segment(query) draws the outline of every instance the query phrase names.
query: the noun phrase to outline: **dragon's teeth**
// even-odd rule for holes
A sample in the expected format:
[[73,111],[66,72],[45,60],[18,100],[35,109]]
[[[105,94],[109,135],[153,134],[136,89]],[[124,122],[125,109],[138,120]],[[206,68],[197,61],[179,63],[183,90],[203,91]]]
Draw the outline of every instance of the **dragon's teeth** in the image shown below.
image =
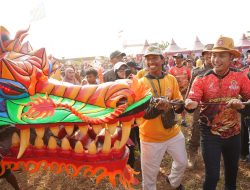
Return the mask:
[[70,150],[71,149],[70,144],[68,139],[64,137],[62,140],[61,147],[63,150]]
[[80,154],[84,152],[83,146],[81,142],[79,141],[77,141],[77,144],[76,142],[74,150],[76,153],[80,153]]
[[38,137],[43,138],[45,130],[45,128],[44,128],[40,127],[42,128],[35,128],[36,133]]
[[73,132],[74,128],[74,126],[66,126],[64,127],[68,135],[71,136]]
[[117,125],[118,127],[119,125],[119,121],[116,122],[112,124],[106,124],[108,125],[108,129],[111,135],[113,135],[115,133]]
[[111,148],[111,136],[108,130],[106,130],[105,133],[105,137],[102,150],[103,153],[109,153]]
[[129,138],[131,127],[131,123],[129,122],[123,122],[122,125],[122,135],[120,144],[120,148],[122,148],[127,142]]
[[88,126],[78,126],[79,129],[82,135],[85,136],[87,134],[88,130]]
[[48,144],[48,148],[52,150],[57,148],[57,144],[56,140],[52,135],[49,139]]
[[92,125],[93,131],[94,131],[96,135],[98,135],[103,127],[101,126],[103,125]]
[[93,141],[89,144],[88,153],[91,154],[96,154],[97,150],[96,146],[95,141]]
[[42,139],[43,138],[41,138],[37,136],[35,140],[35,144],[34,142],[36,148],[39,148],[37,149],[42,148],[44,147],[44,143]]
[[116,140],[113,146],[114,150],[118,150],[120,147],[120,141],[118,140]]
[[17,133],[15,131],[12,136],[12,146],[16,147],[20,145],[20,139]]
[[29,145],[30,135],[30,129],[28,128],[26,129],[21,129],[20,132],[20,139],[21,137],[20,144],[19,152],[17,158],[17,159],[21,158],[24,153],[26,149]]
[[59,126],[54,126],[56,127],[50,127],[50,129],[53,134],[53,135],[57,137],[60,129]]

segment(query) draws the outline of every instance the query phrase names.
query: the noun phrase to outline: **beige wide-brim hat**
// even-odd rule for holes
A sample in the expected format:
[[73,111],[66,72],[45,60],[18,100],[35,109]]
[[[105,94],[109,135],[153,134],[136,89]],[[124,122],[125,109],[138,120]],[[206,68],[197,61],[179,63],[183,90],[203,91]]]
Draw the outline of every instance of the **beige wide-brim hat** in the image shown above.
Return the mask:
[[241,55],[241,53],[237,50],[233,48],[235,48],[234,46],[234,42],[232,38],[226,37],[221,36],[217,41],[214,46],[210,52],[228,52],[234,56],[235,58],[239,58]]

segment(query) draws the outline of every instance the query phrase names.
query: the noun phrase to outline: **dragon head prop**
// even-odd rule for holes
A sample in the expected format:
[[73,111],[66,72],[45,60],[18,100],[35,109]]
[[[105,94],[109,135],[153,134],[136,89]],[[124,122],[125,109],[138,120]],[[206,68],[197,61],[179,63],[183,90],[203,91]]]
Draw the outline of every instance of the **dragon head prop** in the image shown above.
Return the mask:
[[59,174],[63,169],[72,176],[76,176],[80,174],[93,176],[98,175],[96,182],[107,176],[112,184],[116,186],[116,176],[119,176],[120,181],[126,188],[131,189],[131,185],[137,181],[134,177],[135,172],[126,164],[128,157],[128,150],[125,146],[128,140],[130,134],[131,126],[142,121],[142,117],[151,97],[149,91],[135,78],[131,80],[127,79],[104,83],[99,85],[93,85],[79,86],[55,80],[49,78],[50,73],[59,69],[57,65],[52,63],[46,55],[45,49],[41,49],[34,51],[28,42],[24,43],[22,42],[29,29],[18,32],[13,40],[10,40],[8,31],[4,27],[0,27],[0,130],[0,135],[10,143],[1,144],[2,148],[0,153],[4,155],[2,162],[2,175],[5,167],[15,170],[21,166],[30,172],[35,172],[42,167]]

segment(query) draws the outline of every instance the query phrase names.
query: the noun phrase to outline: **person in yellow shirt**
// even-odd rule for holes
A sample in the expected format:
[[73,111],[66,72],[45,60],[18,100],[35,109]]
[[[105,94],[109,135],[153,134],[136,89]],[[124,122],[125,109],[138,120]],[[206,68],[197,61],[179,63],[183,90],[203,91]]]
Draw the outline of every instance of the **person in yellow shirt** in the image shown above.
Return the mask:
[[136,75],[137,78],[139,79],[143,77],[147,74],[148,74],[148,69],[146,65],[144,64],[143,63],[144,67],[144,68],[138,71]]
[[141,151],[142,184],[143,190],[156,190],[156,182],[161,162],[165,153],[168,152],[173,160],[171,172],[166,179],[172,187],[178,190],[184,190],[185,188],[181,183],[184,172],[187,166],[187,155],[185,145],[185,138],[175,120],[175,112],[180,114],[183,110],[183,99],[179,90],[178,84],[174,76],[163,72],[162,65],[164,62],[164,58],[159,47],[151,46],[145,51],[145,60],[148,70],[148,74],[147,74],[139,80],[145,85],[150,88],[152,93],[155,98],[153,99],[155,103],[151,103],[144,116],[144,120],[139,127],[140,131]]
[[200,58],[196,60],[196,67],[201,68],[203,65],[202,59]]

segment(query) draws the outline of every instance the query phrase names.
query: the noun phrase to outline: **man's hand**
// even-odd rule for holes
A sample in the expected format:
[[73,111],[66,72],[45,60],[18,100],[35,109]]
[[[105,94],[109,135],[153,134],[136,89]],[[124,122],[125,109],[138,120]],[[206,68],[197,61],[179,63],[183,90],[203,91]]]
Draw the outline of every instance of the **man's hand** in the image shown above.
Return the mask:
[[185,102],[185,108],[189,110],[192,110],[197,108],[198,106],[198,102],[196,101],[194,101],[190,99],[186,99]]
[[168,100],[169,99],[161,98],[160,99],[156,106],[155,106],[158,110],[162,110],[167,111],[171,106]]
[[177,110],[181,108],[182,108],[183,104],[184,106],[184,101],[183,100],[173,99],[175,100],[171,100],[171,104],[172,104],[175,110]]
[[242,102],[241,100],[237,99],[232,99],[227,102],[227,107],[234,109],[240,110],[245,108],[245,106]]

